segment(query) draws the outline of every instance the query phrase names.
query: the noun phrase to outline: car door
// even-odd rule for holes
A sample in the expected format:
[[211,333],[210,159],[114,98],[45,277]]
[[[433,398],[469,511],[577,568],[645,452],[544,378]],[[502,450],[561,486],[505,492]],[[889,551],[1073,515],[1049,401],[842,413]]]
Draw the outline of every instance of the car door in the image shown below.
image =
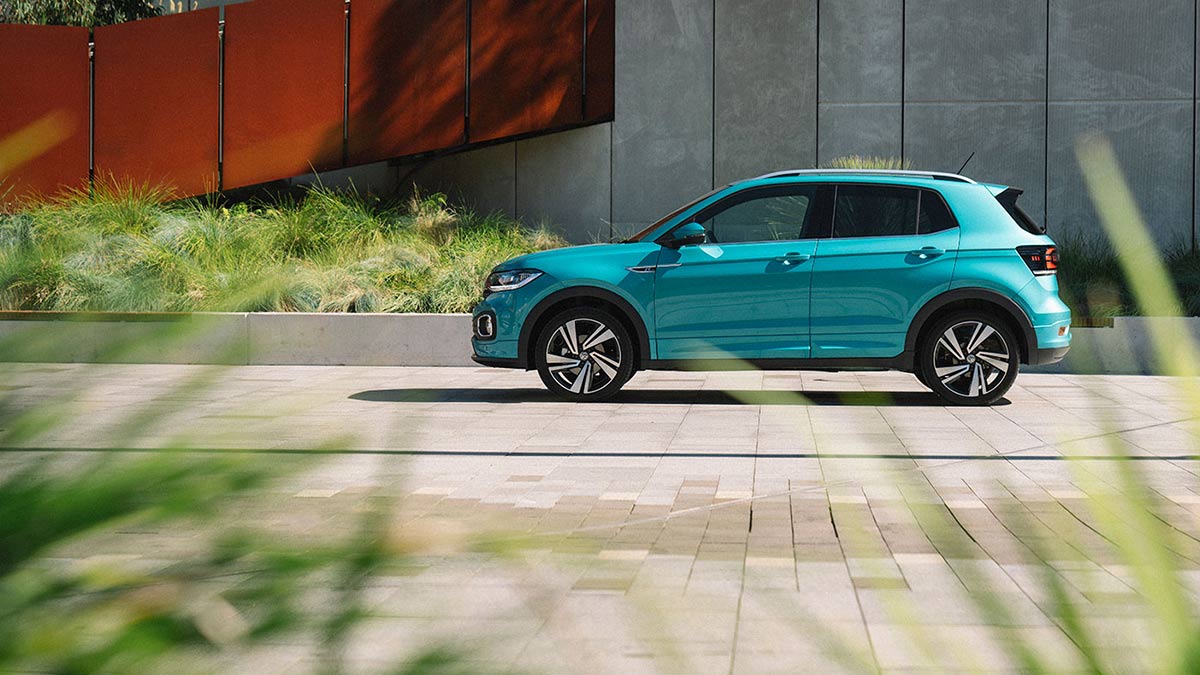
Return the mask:
[[812,358],[827,359],[898,356],[902,351],[909,324],[924,303],[950,287],[959,243],[959,228],[944,200],[936,191],[922,188],[865,184],[839,184],[834,188],[832,235],[820,242],[813,262],[811,308]]
[[816,248],[815,216],[821,186],[809,182],[751,188],[727,197],[686,222],[699,222],[706,231],[706,243],[672,248],[668,244],[660,254],[655,287],[655,311],[658,352],[661,359],[730,358],[805,358],[808,354],[809,291],[811,260]]

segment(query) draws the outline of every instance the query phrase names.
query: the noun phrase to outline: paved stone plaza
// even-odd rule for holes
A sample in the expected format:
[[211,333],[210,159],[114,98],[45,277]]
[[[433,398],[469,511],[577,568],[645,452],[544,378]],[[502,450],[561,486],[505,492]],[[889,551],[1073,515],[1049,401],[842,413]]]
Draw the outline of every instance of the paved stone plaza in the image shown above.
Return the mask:
[[[0,472],[43,462],[49,454],[67,461],[121,448],[178,447],[194,452],[246,451],[300,468],[263,494],[263,506],[243,515],[277,531],[316,536],[336,530],[371,497],[394,496],[397,527],[414,541],[415,567],[378,580],[370,595],[373,614],[346,655],[353,668],[371,672],[439,641],[470,650],[478,665],[538,672],[755,672],[1020,668],[1013,645],[1025,644],[1059,668],[1083,668],[1077,648],[1055,622],[1046,572],[1051,569],[1108,658],[1130,670],[1151,669],[1151,618],[1091,499],[1118,493],[1117,466],[1134,467],[1159,501],[1157,512],[1174,530],[1172,557],[1193,593],[1200,592],[1200,463],[1194,460],[1195,415],[1177,381],[1148,377],[1023,375],[1004,405],[984,409],[946,408],[909,375],[894,373],[643,373],[612,403],[580,405],[551,401],[535,374],[481,369],[0,365],[0,390],[19,406],[60,405],[65,424],[0,453]],[[185,531],[133,529],[58,553],[75,560],[128,560],[142,566],[166,565],[189,554],[195,536]],[[285,672],[311,656],[305,644],[283,643],[230,664],[236,671]],[[513,538],[518,544],[497,552],[465,544],[480,536]],[[149,408],[163,413],[129,436],[130,421]],[[1116,448],[1135,457],[1124,464],[1107,459]]]

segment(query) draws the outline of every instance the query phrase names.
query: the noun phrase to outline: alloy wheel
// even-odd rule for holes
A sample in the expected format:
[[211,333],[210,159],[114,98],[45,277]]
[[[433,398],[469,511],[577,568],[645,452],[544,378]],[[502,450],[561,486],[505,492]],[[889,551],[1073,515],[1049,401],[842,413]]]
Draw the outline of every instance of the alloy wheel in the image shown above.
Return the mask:
[[1003,383],[1011,366],[1010,348],[1001,331],[983,321],[967,320],[953,324],[943,332],[935,344],[933,358],[933,371],[942,386],[959,396],[967,398],[978,398],[987,396]]
[[621,370],[623,356],[620,341],[614,331],[600,321],[588,318],[575,318],[565,322],[552,334],[546,346],[545,359],[548,370],[555,383],[572,394],[590,395],[603,390],[617,379]]

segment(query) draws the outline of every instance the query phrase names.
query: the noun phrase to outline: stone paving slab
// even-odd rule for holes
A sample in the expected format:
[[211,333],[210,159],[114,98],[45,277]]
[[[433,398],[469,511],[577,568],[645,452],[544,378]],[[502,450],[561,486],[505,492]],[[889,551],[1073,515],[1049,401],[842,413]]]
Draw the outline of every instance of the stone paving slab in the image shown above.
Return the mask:
[[[264,491],[262,504],[240,516],[283,532],[318,537],[335,530],[375,495],[395,498],[397,528],[411,534],[504,533],[522,542],[510,555],[475,553],[437,544],[422,552],[406,574],[379,580],[370,595],[371,620],[354,636],[348,656],[354,669],[373,673],[439,640],[471,647],[477,665],[541,672],[706,672],[1018,670],[1013,644],[1032,645],[1047,662],[1068,669],[1082,667],[1078,650],[1059,625],[1044,577],[1048,569],[1104,642],[1105,654],[1127,670],[1152,669],[1153,624],[1129,566],[1105,532],[1105,521],[1092,495],[1121,496],[1116,450],[1128,453],[1175,534],[1169,551],[1193,595],[1200,592],[1200,461],[1196,461],[1196,412],[1179,380],[1130,376],[1023,375],[1004,404],[984,409],[945,407],[910,376],[896,373],[642,373],[612,403],[572,404],[555,401],[542,390],[535,374],[462,368],[235,367],[0,364],[0,394],[16,409],[52,405],[69,422],[0,452],[0,473],[52,459],[71,461],[120,448],[266,454],[299,469]],[[66,559],[160,566],[193,555],[197,541],[185,532],[125,531],[60,552]],[[315,657],[301,644],[280,644],[229,663],[235,671],[286,671]],[[129,419],[150,409],[161,414],[130,438]]]

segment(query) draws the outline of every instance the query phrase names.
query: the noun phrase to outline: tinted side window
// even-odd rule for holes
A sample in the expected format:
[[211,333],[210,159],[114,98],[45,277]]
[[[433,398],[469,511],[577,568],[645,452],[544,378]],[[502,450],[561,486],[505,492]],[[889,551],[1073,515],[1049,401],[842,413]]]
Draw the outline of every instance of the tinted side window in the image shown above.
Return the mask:
[[928,234],[955,228],[957,223],[941,196],[930,190],[921,191],[920,208],[917,231],[918,234]]
[[701,223],[707,231],[710,242],[724,244],[801,239],[812,238],[811,225],[816,202],[817,186],[796,186],[781,190],[752,191],[743,196],[735,196],[732,203]]
[[913,235],[916,229],[919,190],[909,188],[861,185],[839,185],[836,192],[833,234],[834,238],[850,238]]

